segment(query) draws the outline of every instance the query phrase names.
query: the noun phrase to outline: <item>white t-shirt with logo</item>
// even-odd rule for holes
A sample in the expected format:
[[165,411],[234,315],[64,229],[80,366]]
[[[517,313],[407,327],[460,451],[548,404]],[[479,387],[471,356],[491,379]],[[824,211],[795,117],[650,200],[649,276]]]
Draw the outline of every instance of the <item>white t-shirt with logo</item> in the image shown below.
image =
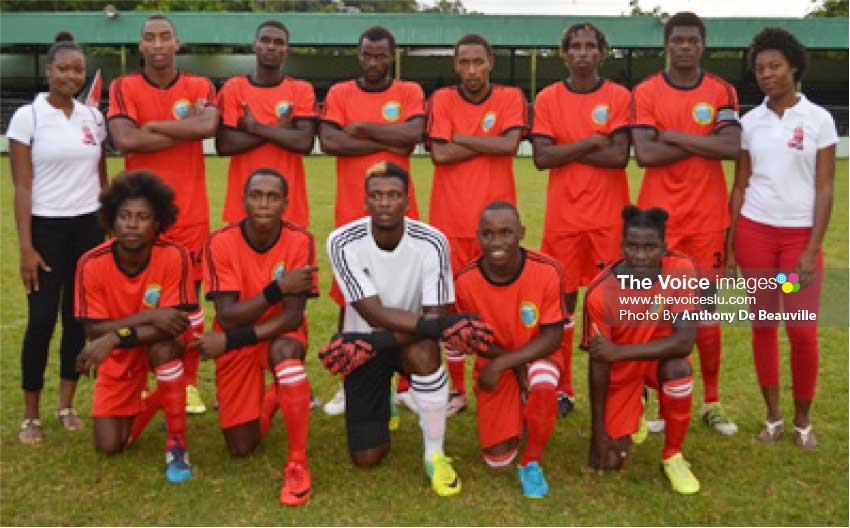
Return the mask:
[[838,137],[834,120],[826,110],[812,103],[799,93],[799,100],[795,105],[785,110],[781,117],[767,107],[767,99],[742,117],[742,148],[750,154],[752,172],[745,194],[741,214],[754,221],[776,227],[812,227],[814,222],[815,180],[817,151],[838,143]]
[[92,213],[99,208],[98,196],[100,189],[98,166],[102,150],[102,143],[107,135],[103,115],[98,111],[74,100],[74,107],[70,117],[47,101],[47,93],[39,93],[31,104],[20,107],[13,115],[6,134],[7,138],[31,146],[31,159],[33,172],[32,193],[32,215],[48,217],[69,217]]
[[371,218],[365,217],[344,225],[332,232],[327,241],[327,250],[336,280],[345,298],[346,303],[342,331],[368,332],[373,329],[350,304],[377,294],[383,306],[400,309],[421,314],[423,306],[437,306],[451,304],[455,301],[453,279],[451,271],[449,245],[444,235],[437,229],[421,222],[406,218],[404,232],[401,240],[393,251],[385,251],[377,246],[372,234]]

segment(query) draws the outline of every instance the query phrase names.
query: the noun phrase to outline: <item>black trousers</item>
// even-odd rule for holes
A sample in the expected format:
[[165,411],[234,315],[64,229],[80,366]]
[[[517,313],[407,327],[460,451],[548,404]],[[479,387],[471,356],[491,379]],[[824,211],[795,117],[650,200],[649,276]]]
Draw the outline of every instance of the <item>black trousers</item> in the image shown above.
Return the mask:
[[21,353],[22,387],[28,391],[40,391],[44,384],[44,373],[47,363],[49,346],[61,305],[62,323],[63,328],[60,349],[60,375],[62,379],[76,381],[79,377],[75,370],[75,360],[85,344],[84,328],[74,317],[74,282],[77,262],[81,255],[104,240],[104,232],[97,222],[96,213],[72,217],[53,218],[32,216],[31,226],[33,246],[50,268],[50,272],[39,269],[39,290],[28,294],[28,322]]

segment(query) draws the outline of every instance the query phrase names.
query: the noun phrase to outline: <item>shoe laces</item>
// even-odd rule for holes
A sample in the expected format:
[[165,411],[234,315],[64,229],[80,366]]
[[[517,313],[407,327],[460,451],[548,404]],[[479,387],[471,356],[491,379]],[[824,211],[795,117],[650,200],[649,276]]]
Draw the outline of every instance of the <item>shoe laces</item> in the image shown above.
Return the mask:
[[434,469],[434,476],[443,480],[454,479],[453,475],[454,471],[451,465],[452,459],[440,453],[438,453],[433,457],[432,462]]
[[524,469],[524,475],[526,479],[533,484],[538,485],[542,485],[543,481],[543,475],[540,466],[536,464],[529,463]]
[[668,466],[674,474],[679,477],[685,477],[689,475],[690,471],[690,465],[680,454],[669,461]]
[[305,473],[303,465],[294,462],[286,465],[284,472],[284,477],[287,484],[292,488],[298,489],[302,488],[305,480]]

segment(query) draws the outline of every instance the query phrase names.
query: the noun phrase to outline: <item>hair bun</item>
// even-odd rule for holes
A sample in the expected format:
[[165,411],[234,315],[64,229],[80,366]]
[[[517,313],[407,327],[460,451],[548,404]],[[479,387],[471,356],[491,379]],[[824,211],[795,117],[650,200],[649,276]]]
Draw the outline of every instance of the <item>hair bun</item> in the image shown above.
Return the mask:
[[57,32],[54,38],[54,43],[64,42],[68,42],[73,43],[74,41],[74,37],[72,33],[68,31],[62,31]]

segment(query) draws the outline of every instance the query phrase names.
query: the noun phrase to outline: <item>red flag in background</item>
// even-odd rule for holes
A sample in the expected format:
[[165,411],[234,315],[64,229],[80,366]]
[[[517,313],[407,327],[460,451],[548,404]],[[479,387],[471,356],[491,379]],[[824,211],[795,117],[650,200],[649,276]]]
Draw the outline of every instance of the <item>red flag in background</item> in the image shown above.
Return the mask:
[[99,68],[94,76],[88,92],[84,101],[84,104],[91,107],[98,108],[101,100],[103,85],[103,81],[101,71]]

